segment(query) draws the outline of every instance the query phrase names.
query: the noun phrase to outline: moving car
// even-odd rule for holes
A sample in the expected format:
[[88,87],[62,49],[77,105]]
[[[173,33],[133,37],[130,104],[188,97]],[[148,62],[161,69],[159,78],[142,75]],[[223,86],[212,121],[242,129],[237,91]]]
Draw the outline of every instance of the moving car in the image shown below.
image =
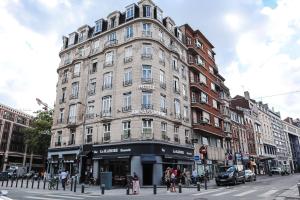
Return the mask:
[[281,174],[281,170],[282,171],[280,167],[272,167],[271,169],[271,173],[274,174]]
[[256,181],[256,174],[254,173],[250,170],[245,170],[245,180],[248,181],[253,182],[251,181]]
[[238,182],[245,183],[246,179],[245,178],[245,172],[242,165],[235,165],[231,166],[227,166],[219,167],[219,172],[215,179],[216,183],[218,186],[222,185],[231,184],[236,185]]

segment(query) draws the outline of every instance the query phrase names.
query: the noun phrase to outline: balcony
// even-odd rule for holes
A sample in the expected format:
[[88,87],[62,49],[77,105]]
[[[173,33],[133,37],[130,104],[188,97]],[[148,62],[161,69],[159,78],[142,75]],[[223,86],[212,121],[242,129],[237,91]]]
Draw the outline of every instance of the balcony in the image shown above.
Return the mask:
[[141,109],[144,110],[150,109],[153,110],[153,104],[141,104]]
[[104,48],[107,48],[115,46],[118,44],[118,40],[111,40],[107,41],[104,45]]
[[112,84],[105,84],[102,86],[102,90],[105,90],[112,89]]
[[72,74],[72,78],[80,77],[80,72],[77,72]]
[[174,134],[174,142],[176,143],[180,143],[180,140],[178,134]]
[[102,140],[104,142],[110,142],[111,137],[110,136],[110,132],[105,132],[103,137]]
[[189,118],[187,117],[183,117],[183,121],[187,123],[189,122]]
[[68,78],[66,77],[65,76],[62,80],[62,84],[64,84],[68,82]]
[[127,63],[132,62],[133,58],[132,56],[128,57],[125,57],[124,59],[124,63]]
[[59,99],[59,104],[61,104],[65,103],[65,99],[63,98],[64,99]]
[[125,86],[131,86],[132,84],[132,79],[128,80],[123,81],[123,86],[127,87]]
[[150,31],[142,31],[142,36],[145,37],[152,37],[152,32]]
[[92,55],[100,52],[100,48],[93,48],[91,51],[91,53]]
[[71,94],[69,98],[70,100],[74,99],[78,99],[78,94]]
[[152,129],[150,128],[143,128],[143,130],[141,138],[143,140],[148,140],[153,138]]
[[67,65],[71,63],[71,59],[68,59],[64,60],[64,65]]
[[94,113],[88,113],[84,116],[86,116],[86,119],[94,119],[95,115]]
[[55,147],[61,146],[61,142],[59,141],[60,142],[55,142]]
[[179,53],[178,49],[174,44],[170,44],[169,47],[170,50],[178,54]]
[[143,77],[142,76],[141,81],[142,83],[147,84],[152,84],[153,82],[153,78]]
[[105,61],[103,65],[104,69],[105,67],[109,67],[113,66],[114,62],[115,61],[111,60],[109,61]]
[[174,93],[179,94],[180,94],[180,89],[176,87],[173,87],[173,89]]
[[127,106],[122,107],[122,112],[130,112],[132,110],[131,105]]
[[100,117],[105,120],[109,120],[113,117],[112,116],[111,108],[107,110],[103,110],[100,114]]
[[57,119],[57,124],[63,124],[64,122],[63,118],[59,118],[61,119]]
[[170,141],[170,138],[168,137],[166,132],[164,131],[162,131],[161,136],[162,136],[162,140],[166,141]]
[[70,117],[68,119],[68,125],[69,125],[71,126],[76,125],[76,117],[74,116]]
[[92,96],[95,95],[95,90],[89,90],[88,92],[88,96]]
[[162,108],[161,106],[160,111],[162,111],[160,112],[167,113],[167,108]]
[[143,53],[142,55],[141,53],[141,57],[143,60],[147,60],[152,59],[152,54],[150,53]]
[[164,82],[160,82],[160,87],[164,89],[166,89],[166,83]]
[[126,130],[126,132],[125,130],[121,136],[121,140],[126,140],[130,139],[130,130]]
[[68,140],[68,145],[74,145],[75,144],[75,140],[70,140],[69,142]]

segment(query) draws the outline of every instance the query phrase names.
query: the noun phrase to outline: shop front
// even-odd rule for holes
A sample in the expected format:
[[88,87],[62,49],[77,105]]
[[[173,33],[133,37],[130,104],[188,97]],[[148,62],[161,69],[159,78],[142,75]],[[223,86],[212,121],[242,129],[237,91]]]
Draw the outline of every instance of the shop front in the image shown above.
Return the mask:
[[112,172],[112,186],[125,186],[128,175],[129,176],[136,172],[142,185],[161,185],[164,170],[168,167],[175,167],[181,169],[181,170],[190,168],[191,169],[193,165],[193,148],[184,146],[179,146],[161,142],[151,141],[142,141],[138,142],[134,142],[110,144],[96,145],[93,146],[93,174],[94,178],[100,179],[101,172]]

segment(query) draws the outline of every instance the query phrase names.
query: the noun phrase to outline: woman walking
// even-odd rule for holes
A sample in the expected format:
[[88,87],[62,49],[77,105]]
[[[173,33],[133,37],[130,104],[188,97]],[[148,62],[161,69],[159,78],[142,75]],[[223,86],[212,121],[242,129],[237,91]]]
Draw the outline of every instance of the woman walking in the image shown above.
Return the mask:
[[170,190],[171,182],[171,171],[169,167],[168,167],[165,172],[165,181],[167,188],[167,192],[171,191]]

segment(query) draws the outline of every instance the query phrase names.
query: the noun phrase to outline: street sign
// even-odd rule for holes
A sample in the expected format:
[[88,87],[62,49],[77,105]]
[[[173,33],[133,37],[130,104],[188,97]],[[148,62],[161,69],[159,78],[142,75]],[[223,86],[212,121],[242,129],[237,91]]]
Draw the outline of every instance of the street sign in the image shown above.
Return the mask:
[[196,161],[200,160],[200,156],[199,155],[195,155],[197,156],[194,156],[194,160]]

